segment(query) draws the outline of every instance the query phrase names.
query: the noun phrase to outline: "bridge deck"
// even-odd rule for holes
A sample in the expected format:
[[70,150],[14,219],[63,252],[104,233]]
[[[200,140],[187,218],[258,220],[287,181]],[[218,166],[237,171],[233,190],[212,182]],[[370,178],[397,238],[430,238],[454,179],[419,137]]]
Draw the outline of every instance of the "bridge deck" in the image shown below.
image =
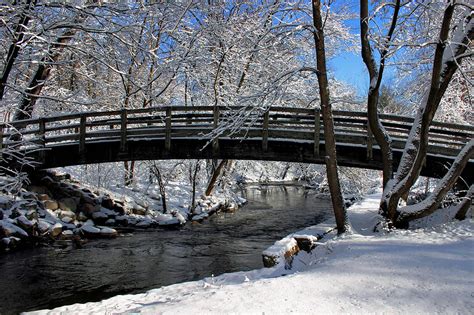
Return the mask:
[[[320,111],[312,109],[271,107],[269,111],[253,108],[236,107],[230,108],[206,106],[193,107],[166,107],[69,114],[37,119],[18,121],[1,127],[0,147],[21,146],[22,150],[30,151],[40,168],[46,168],[72,165],[129,160],[163,159],[214,158],[268,160],[314,163],[324,163],[324,133]],[[339,165],[377,169],[382,167],[380,151],[367,127],[366,112],[334,111],[335,128]],[[474,126],[434,122],[430,130],[430,142],[424,175],[440,177],[465,143],[471,139],[474,133]],[[392,137],[396,167],[413,122],[413,118],[391,115],[381,115],[382,122]],[[470,183],[474,169],[474,161],[470,161],[463,174]],[[15,136],[16,129],[22,134],[22,143]]]

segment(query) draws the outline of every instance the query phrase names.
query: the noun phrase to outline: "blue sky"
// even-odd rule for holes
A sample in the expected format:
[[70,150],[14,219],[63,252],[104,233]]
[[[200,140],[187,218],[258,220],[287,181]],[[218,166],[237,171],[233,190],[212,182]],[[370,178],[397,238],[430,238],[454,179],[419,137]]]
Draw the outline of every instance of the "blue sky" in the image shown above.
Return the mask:
[[[353,86],[356,90],[359,96],[364,96],[368,93],[369,79],[365,64],[363,62],[360,51],[359,49],[357,52],[343,52],[337,56],[331,59],[328,63],[330,70],[334,75],[336,79],[343,81]],[[343,6],[355,13],[355,18],[345,22],[346,26],[349,27],[351,33],[353,34],[357,41],[360,41],[359,1],[352,0],[350,1],[342,1],[334,3],[337,6]],[[381,82],[389,82],[395,75],[393,68],[386,67],[384,73],[384,80]],[[372,3],[369,3],[369,10],[372,10]],[[377,51],[374,51],[375,56],[377,56]],[[376,58],[377,66],[378,64],[378,59]]]

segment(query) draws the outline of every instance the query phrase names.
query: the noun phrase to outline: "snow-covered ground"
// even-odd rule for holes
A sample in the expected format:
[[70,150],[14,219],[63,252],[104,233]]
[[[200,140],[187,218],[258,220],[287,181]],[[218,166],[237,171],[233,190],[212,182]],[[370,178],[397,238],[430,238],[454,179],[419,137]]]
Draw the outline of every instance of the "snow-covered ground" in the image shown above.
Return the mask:
[[58,308],[54,310],[34,312],[40,314],[69,314],[100,313],[104,314],[133,313],[155,314],[159,313],[180,314],[235,313],[239,314],[286,313],[314,314],[353,313],[363,314],[370,313],[457,314],[470,314],[474,308],[474,228],[472,219],[416,230],[374,234],[372,230],[377,218],[376,211],[380,195],[372,195],[349,209],[349,215],[352,225],[352,232],[342,237],[335,237],[321,244],[310,253],[301,252],[295,257],[291,269],[286,269],[283,263],[273,268],[227,274],[196,281],[173,285],[149,291],[143,294],[118,296],[96,303],[77,304]]

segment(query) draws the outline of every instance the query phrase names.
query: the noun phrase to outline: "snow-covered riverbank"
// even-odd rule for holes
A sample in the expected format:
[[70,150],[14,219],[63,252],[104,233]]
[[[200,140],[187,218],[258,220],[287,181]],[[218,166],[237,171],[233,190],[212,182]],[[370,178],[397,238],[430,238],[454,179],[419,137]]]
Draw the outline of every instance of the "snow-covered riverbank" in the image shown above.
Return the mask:
[[388,234],[372,234],[372,227],[377,218],[376,210],[379,196],[374,194],[348,210],[353,228],[352,233],[339,238],[334,238],[320,245],[310,253],[300,252],[294,259],[291,271],[281,264],[273,268],[227,274],[198,281],[173,285],[149,291],[143,294],[119,296],[96,303],[77,304],[58,308],[52,311],[39,311],[38,314],[109,313],[137,312],[144,313],[202,313],[287,313],[291,312],[306,313],[396,313],[470,313],[474,307],[473,293],[474,281],[474,227],[472,219],[413,231],[398,231]]

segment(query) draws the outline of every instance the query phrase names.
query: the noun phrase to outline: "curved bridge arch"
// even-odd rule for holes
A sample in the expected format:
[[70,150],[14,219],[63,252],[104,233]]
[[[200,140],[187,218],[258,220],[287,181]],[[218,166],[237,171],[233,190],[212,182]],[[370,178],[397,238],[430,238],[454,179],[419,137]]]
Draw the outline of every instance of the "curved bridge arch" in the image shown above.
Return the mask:
[[[165,107],[70,114],[14,122],[7,127],[18,129],[22,135],[23,146],[38,163],[38,168],[46,168],[95,163],[140,160],[217,158],[298,162],[323,164],[325,155],[322,119],[319,111],[312,109],[273,107],[266,111],[253,108],[235,107],[230,108],[205,106],[193,107],[170,106]],[[381,153],[367,126],[366,112],[334,111],[338,165],[382,170]],[[441,177],[462,147],[474,135],[474,127],[435,122],[430,130],[430,143],[425,167],[422,171],[422,176]],[[392,136],[393,142],[395,166],[397,166],[414,118],[391,115],[381,115],[382,122]],[[6,128],[2,134],[0,143],[3,147],[17,144],[19,140]],[[462,174],[467,183],[473,183],[474,163],[471,159]]]

